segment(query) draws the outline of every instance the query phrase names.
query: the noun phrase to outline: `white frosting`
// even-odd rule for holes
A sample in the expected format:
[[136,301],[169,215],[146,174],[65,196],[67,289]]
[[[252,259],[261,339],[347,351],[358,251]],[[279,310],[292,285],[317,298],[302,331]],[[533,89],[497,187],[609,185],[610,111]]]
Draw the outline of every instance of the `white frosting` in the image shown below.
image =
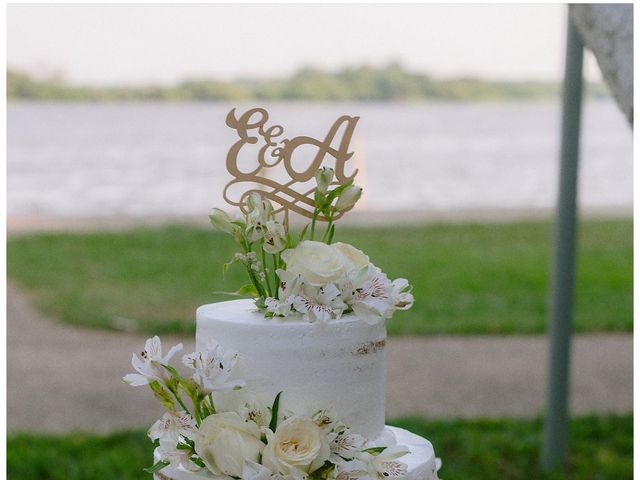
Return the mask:
[[[430,442],[425,439],[405,430],[394,427],[387,427],[380,438],[386,437],[391,433],[394,443],[407,447],[409,453],[397,459],[407,465],[407,474],[400,479],[402,480],[438,480],[437,471],[439,467],[439,461],[435,456],[433,448]],[[181,467],[178,468],[166,467],[159,472],[158,478],[162,480],[197,480],[222,478],[213,475],[204,470],[195,473],[187,471]],[[157,450],[154,454],[155,461],[160,460]]]
[[334,408],[338,418],[356,432],[368,439],[378,438],[384,428],[385,398],[385,352],[386,330],[384,324],[371,326],[351,315],[323,324],[318,322],[310,323],[299,318],[282,320],[277,318],[265,319],[262,313],[257,311],[251,300],[237,300],[201,306],[197,311],[197,326],[196,341],[198,349],[204,349],[210,339],[238,352],[240,356],[233,373],[234,377],[246,381],[246,387],[237,391],[216,394],[216,408],[221,411],[235,410],[252,399],[270,406],[278,392],[282,391],[280,407],[283,413],[288,411],[305,416],[330,407]]

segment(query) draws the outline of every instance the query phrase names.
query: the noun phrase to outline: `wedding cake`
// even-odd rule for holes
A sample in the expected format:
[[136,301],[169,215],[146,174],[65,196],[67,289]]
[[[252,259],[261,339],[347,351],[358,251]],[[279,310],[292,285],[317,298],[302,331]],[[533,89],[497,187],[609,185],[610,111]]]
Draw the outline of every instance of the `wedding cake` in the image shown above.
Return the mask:
[[[236,179],[229,184],[250,181],[272,189],[246,191],[235,204],[241,208],[237,219],[216,208],[210,216],[212,226],[236,240],[240,250],[224,268],[237,264],[246,270],[250,282],[235,294],[252,298],[208,304],[198,308],[196,316],[196,351],[182,357],[183,367],[191,369],[185,376],[169,361],[183,346],[177,344],[164,356],[159,337],[149,338],[140,357],[133,355],[132,364],[136,372],[125,376],[123,381],[134,386],[148,385],[167,411],[149,430],[149,436],[156,444],[154,465],[147,470],[157,479],[194,480],[199,478],[257,480],[378,480],[389,477],[401,480],[436,480],[439,464],[430,442],[405,430],[385,425],[385,376],[386,321],[414,304],[407,279],[390,280],[362,251],[346,243],[334,242],[335,221],[356,204],[362,191],[345,172],[344,163],[351,157],[347,145],[358,118],[345,116],[338,119],[323,142],[305,136],[274,142],[283,129],[265,126],[269,115],[262,109],[250,110],[237,119],[232,109],[226,123],[237,131],[240,139],[227,155],[227,169]],[[261,166],[284,165],[292,181],[277,185],[258,168],[247,174],[238,168],[238,155],[243,146],[257,144],[260,137],[264,142],[257,155]],[[319,153],[305,173],[292,168],[293,152],[301,145],[314,145]],[[289,210],[309,217],[311,222],[300,232],[293,233],[288,226]],[[298,195],[292,185],[314,179],[314,187]],[[342,124],[345,130],[339,149],[331,146]],[[333,168],[319,165],[327,154],[334,158]],[[265,162],[265,154],[270,148],[273,161]]]

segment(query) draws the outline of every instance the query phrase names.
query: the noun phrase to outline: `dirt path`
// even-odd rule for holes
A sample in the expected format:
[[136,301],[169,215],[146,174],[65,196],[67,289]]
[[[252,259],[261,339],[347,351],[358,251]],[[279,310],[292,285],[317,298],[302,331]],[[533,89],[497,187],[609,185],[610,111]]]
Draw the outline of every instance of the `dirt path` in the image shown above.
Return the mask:
[[[161,409],[144,389],[136,390],[123,384],[119,378],[130,371],[131,353],[141,350],[145,336],[91,330],[62,325],[41,316],[14,286],[8,287],[8,429],[13,430],[62,431],[78,429],[102,432],[120,428],[147,426],[161,413]],[[431,417],[530,416],[541,413],[545,400],[546,338],[538,336],[509,336],[505,337],[473,337],[391,338],[388,343],[387,358],[388,373],[387,392],[388,415],[423,414]],[[600,412],[624,412],[632,410],[632,335],[579,335],[575,337],[572,371],[572,408],[575,413]],[[193,348],[193,338],[165,337],[166,345],[183,341],[186,350]]]

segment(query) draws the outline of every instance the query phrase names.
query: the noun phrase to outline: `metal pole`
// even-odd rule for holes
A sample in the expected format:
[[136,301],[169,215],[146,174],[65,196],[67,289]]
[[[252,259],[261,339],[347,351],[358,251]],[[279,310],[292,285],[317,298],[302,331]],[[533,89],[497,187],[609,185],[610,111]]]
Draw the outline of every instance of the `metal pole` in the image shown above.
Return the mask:
[[568,447],[568,410],[569,368],[575,271],[576,229],[576,202],[582,90],[583,46],[579,34],[568,17],[565,71],[562,111],[562,139],[560,155],[560,172],[553,268],[551,282],[550,313],[550,352],[549,363],[548,408],[544,426],[544,441],[542,451],[542,469],[546,471],[565,465]]

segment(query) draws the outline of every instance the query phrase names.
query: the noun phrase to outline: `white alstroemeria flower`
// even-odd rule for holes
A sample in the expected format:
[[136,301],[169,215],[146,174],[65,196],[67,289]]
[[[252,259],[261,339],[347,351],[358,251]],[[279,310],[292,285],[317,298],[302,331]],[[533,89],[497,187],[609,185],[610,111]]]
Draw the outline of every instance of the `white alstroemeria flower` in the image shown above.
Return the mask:
[[192,454],[190,450],[182,449],[177,449],[177,443],[169,440],[160,439],[159,445],[157,451],[160,457],[160,460],[169,462],[170,466],[174,468],[182,467],[188,471],[195,472],[202,468],[195,464],[190,459]]
[[386,275],[379,268],[369,263],[369,265],[355,272],[344,276],[338,284],[344,300],[358,318],[370,324],[377,324],[392,317],[395,310],[406,310],[412,306],[414,299],[410,292],[411,287],[406,279],[400,278],[391,282]]
[[254,191],[247,199],[247,205],[249,209],[249,213],[247,215],[247,226],[246,231],[247,237],[251,242],[259,240],[265,235],[267,227],[267,222],[271,219],[273,212],[273,207],[269,201],[262,198],[260,194]]
[[330,461],[335,464],[341,463],[346,459],[353,459],[362,448],[365,443],[365,438],[360,435],[351,433],[347,427],[343,427],[336,431],[329,433],[330,448],[331,452]]
[[183,356],[183,364],[195,370],[193,378],[201,387],[205,393],[211,393],[215,391],[226,391],[235,390],[243,387],[246,383],[241,380],[230,380],[231,373],[237,361],[238,354],[232,350],[225,351],[222,346],[213,340],[210,340],[205,351],[197,351]]
[[255,423],[260,427],[267,427],[269,424],[272,418],[270,409],[267,406],[253,400],[238,408],[238,412],[241,417],[247,421],[251,421]]
[[271,313],[275,316],[282,317],[286,317],[291,313],[291,309],[293,302],[294,297],[290,297],[280,300],[273,297],[267,297],[264,302],[266,311],[267,312]]
[[266,224],[266,230],[264,233],[264,239],[263,248],[267,253],[276,254],[284,250],[287,242],[286,232],[282,224],[274,220],[269,220]]
[[278,299],[269,296],[265,301],[266,310],[277,316],[284,317],[288,316],[291,312],[294,300],[299,293],[303,284],[302,277],[298,274],[292,273],[278,268],[276,272],[280,281],[278,292]]
[[334,408],[330,407],[319,411],[312,415],[312,419],[326,434],[337,428],[342,429],[343,425],[337,423],[337,414]]
[[393,300],[394,308],[400,310],[406,310],[412,307],[414,302],[414,296],[410,293],[412,288],[407,279],[400,278],[393,280],[391,296]]
[[365,284],[368,280],[370,276],[370,272],[373,267],[372,264],[368,264],[363,267],[351,271],[345,274],[337,283],[339,289],[343,300],[347,305],[351,306],[354,302],[365,299],[368,295],[364,288]]
[[133,354],[132,359],[132,365],[138,373],[127,374],[123,377],[123,381],[132,386],[139,386],[146,385],[155,380],[161,381],[168,379],[168,372],[161,365],[167,365],[172,357],[183,348],[181,343],[171,348],[167,355],[163,357],[161,342],[158,336],[155,336],[146,340],[144,349],[141,354],[142,360],[137,355]]
[[167,412],[149,428],[148,435],[151,440],[164,440],[171,441],[177,444],[181,436],[190,438],[195,431],[197,427],[196,423],[192,417],[184,411],[178,412]]
[[339,283],[341,292],[345,301],[357,317],[369,324],[377,324],[392,316],[394,308],[392,294],[393,285],[381,270],[370,264],[357,271],[345,276]]
[[386,478],[403,477],[407,472],[407,465],[397,459],[409,453],[407,447],[395,445],[397,446],[388,447],[380,453],[376,454],[365,452],[358,452],[355,456],[363,467],[364,477],[374,480],[382,480]]
[[336,286],[332,284],[328,284],[321,287],[316,287],[309,285],[303,285],[302,292],[293,299],[293,307],[297,312],[302,313],[304,319],[311,322],[316,321],[323,323],[327,322],[333,318],[339,319],[346,307],[340,296],[340,292]]
[[[331,477],[336,480],[361,480],[365,479],[368,480],[368,473],[363,463],[358,460],[352,460],[348,461],[342,461],[335,464],[335,468]],[[370,480],[378,480],[377,478]]]

